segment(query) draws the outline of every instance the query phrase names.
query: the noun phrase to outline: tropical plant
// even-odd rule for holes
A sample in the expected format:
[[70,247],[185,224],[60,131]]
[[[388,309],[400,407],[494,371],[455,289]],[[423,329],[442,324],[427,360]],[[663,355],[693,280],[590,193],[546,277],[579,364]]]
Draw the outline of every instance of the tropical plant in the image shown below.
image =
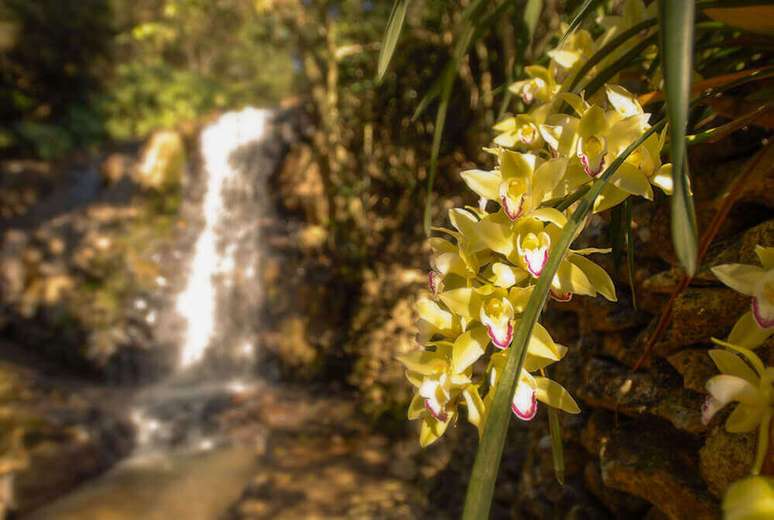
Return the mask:
[[[498,160],[496,169],[462,172],[463,181],[479,196],[480,205],[453,209],[448,213],[453,229],[430,228],[454,240],[433,236],[430,287],[434,298],[419,302],[421,350],[401,357],[408,379],[418,389],[409,409],[409,419],[422,419],[420,441],[423,446],[435,441],[465,408],[468,421],[477,426],[481,439],[467,490],[464,519],[487,518],[509,421],[508,404],[519,419],[532,420],[539,400],[554,408],[577,414],[578,405],[561,386],[545,377],[545,368],[561,359],[565,351],[537,321],[548,297],[563,301],[575,294],[617,299],[609,275],[583,255],[607,251],[569,249],[587,225],[590,214],[613,208],[612,228],[626,229],[629,272],[632,264],[630,196],[654,199],[653,185],[672,196],[672,238],[688,280],[696,272],[700,255],[688,170],[687,146],[710,138],[718,139],[739,128],[739,120],[754,121],[768,106],[766,101],[754,103],[754,116],[723,113],[710,100],[721,93],[771,75],[770,59],[736,47],[728,37],[739,31],[722,22],[740,2],[654,2],[647,6],[640,0],[625,0],[619,15],[607,15],[600,3],[588,0],[580,6],[554,48],[540,62],[522,68],[527,77],[506,86],[509,93],[518,96],[515,115],[502,119],[495,127],[494,147],[488,150]],[[463,13],[464,26],[458,33],[459,50],[429,97],[440,97],[428,189],[428,206],[449,93],[458,67],[472,38],[487,31],[492,17],[517,2],[471,2]],[[378,70],[385,71],[409,2],[396,2]],[[755,425],[768,425],[769,379],[764,371],[757,371],[756,418]],[[548,409],[557,479],[563,479],[563,459],[558,417]],[[712,410],[729,401],[724,385],[715,381],[710,388],[718,391]],[[760,303],[768,297],[746,279],[744,291]],[[588,29],[580,28],[592,12],[599,15]],[[662,163],[662,148],[668,150],[672,164]],[[742,377],[733,370],[717,381]],[[642,108],[650,103],[656,109],[654,118]],[[728,362],[726,352],[712,356]],[[745,407],[735,414],[749,416]],[[759,269],[762,282],[769,276]]]

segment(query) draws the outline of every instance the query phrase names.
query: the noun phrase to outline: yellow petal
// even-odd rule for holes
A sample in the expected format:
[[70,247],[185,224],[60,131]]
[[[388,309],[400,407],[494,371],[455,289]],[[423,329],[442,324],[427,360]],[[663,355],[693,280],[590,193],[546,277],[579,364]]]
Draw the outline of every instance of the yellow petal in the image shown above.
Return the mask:
[[593,285],[580,267],[568,261],[562,261],[552,281],[552,286],[563,294],[569,293],[590,296],[596,296],[597,292]]
[[554,224],[559,227],[563,227],[568,220],[562,212],[554,208],[549,207],[545,207],[534,210],[529,216],[530,216],[544,222],[549,222]]
[[618,85],[606,85],[605,88],[606,96],[613,109],[624,117],[628,117],[633,115],[642,114],[643,110],[636,97],[624,88]]
[[673,191],[673,186],[672,165],[668,163],[661,166],[653,175],[650,179],[651,183],[659,188],[666,194],[671,195]]
[[481,197],[486,199],[495,201],[499,200],[499,187],[502,181],[501,175],[495,171],[473,170],[468,170],[461,173],[463,179],[469,188]]
[[514,151],[504,150],[501,157],[501,175],[504,180],[515,178],[521,178],[530,181],[533,175],[536,161],[536,156],[532,154],[515,152]]
[[419,394],[415,394],[409,406],[408,411],[408,420],[414,420],[420,418],[425,410],[424,399]]
[[439,373],[446,369],[448,363],[441,357],[433,352],[421,350],[395,356],[396,359],[404,365],[410,371],[420,375],[431,375]]
[[536,170],[533,183],[533,207],[537,207],[547,194],[551,193],[564,176],[567,169],[568,158],[558,157],[560,158],[551,159],[541,164]]
[[774,247],[764,247],[757,244],[755,251],[764,269],[768,271],[769,270],[774,269]]
[[750,310],[740,317],[732,329],[728,337],[728,342],[737,345],[750,349],[756,348],[763,344],[770,336],[774,334],[774,328],[770,329],[762,329],[757,323]]
[[610,277],[604,269],[595,263],[585,257],[578,255],[570,255],[567,259],[582,269],[594,288],[607,299],[614,302],[617,301],[614,285]]
[[438,304],[426,298],[421,298],[416,305],[419,317],[440,331],[449,330],[454,329],[454,322],[452,314],[440,308]]
[[485,218],[476,224],[476,228],[479,242],[488,248],[507,257],[514,251],[514,236],[512,231],[510,225],[501,224]]
[[454,412],[449,412],[447,419],[445,422],[440,421],[428,415],[430,414],[425,415],[421,424],[420,435],[420,444],[422,448],[429,446],[440,438],[446,430],[454,415]]
[[604,110],[597,105],[592,105],[584,114],[581,119],[579,124],[578,131],[579,136],[584,138],[605,133],[607,126],[607,121]]
[[735,354],[726,350],[718,349],[709,350],[709,355],[721,373],[728,374],[742,378],[757,386],[759,378],[749,365],[748,365],[740,358]]
[[454,343],[452,359],[452,368],[455,373],[459,374],[463,372],[480,358],[484,353],[489,340],[485,327],[477,327],[460,335]]
[[737,401],[752,405],[757,405],[762,403],[759,393],[758,388],[746,380],[739,377],[726,374],[722,374],[713,377],[708,380],[706,384],[706,389],[715,399],[721,403],[729,403],[733,401]]
[[760,476],[751,476],[732,483],[726,492],[722,505],[725,520],[764,520],[774,518],[774,479]]
[[477,387],[473,385],[469,385],[462,393],[467,407],[467,413],[468,421],[477,427],[480,435],[483,433],[483,418],[485,414],[485,406],[479,394]]
[[580,409],[574,399],[564,387],[552,380],[544,377],[535,377],[536,389],[536,396],[538,400],[550,406],[572,414],[576,414],[580,413]]
[[442,292],[439,297],[444,304],[454,313],[468,319],[477,319],[479,315],[482,301],[481,297],[478,292],[471,288],[459,288]]
[[757,427],[761,420],[762,416],[765,411],[765,407],[755,407],[740,403],[729,416],[725,425],[726,430],[731,433],[744,433],[753,431]]
[[594,213],[598,213],[618,205],[631,195],[630,194],[613,186],[607,184],[603,187],[602,191],[595,201],[594,208]]
[[649,200],[653,200],[653,193],[651,185],[647,177],[641,171],[631,164],[627,163],[623,163],[612,177],[610,181],[613,185],[622,190],[631,194],[641,196]]
[[752,295],[758,284],[762,282],[762,279],[765,272],[762,268],[756,266],[743,264],[726,264],[713,267],[710,269],[716,277],[723,283],[729,287],[743,294]]
[[529,276],[527,272],[511,265],[499,262],[492,263],[492,270],[495,276],[494,285],[503,288],[508,288],[512,287]]

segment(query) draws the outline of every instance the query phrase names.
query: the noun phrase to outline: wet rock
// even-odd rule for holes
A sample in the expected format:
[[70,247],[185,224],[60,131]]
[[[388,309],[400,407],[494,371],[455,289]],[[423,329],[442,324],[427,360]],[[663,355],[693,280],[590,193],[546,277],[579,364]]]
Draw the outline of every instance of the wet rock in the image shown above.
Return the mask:
[[700,460],[700,472],[710,491],[719,498],[723,496],[726,490],[731,483],[748,475],[752,466],[756,447],[756,433],[737,434],[727,432],[724,427],[725,418],[726,414],[723,414],[723,421],[718,421],[707,437],[704,446],[699,450]]
[[697,446],[693,439],[679,433],[667,426],[652,422],[634,421],[617,429],[601,450],[600,461],[603,481],[605,485],[643,498],[658,508],[671,519],[693,518],[698,519],[714,519],[720,517],[719,504],[711,496],[694,471],[698,463],[696,454]]

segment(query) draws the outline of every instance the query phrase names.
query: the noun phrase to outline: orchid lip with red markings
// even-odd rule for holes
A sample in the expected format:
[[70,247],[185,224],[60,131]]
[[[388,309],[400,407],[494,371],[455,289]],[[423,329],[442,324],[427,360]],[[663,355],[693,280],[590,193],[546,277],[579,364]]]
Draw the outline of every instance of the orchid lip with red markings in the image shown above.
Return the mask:
[[442,278],[441,274],[435,271],[430,271],[428,274],[428,285],[431,292],[435,295],[439,293],[442,282]]
[[523,196],[519,198],[518,206],[514,208],[509,197],[502,195],[500,199],[503,210],[510,220],[513,221],[517,220],[523,213],[524,200]]
[[492,341],[495,346],[496,347],[502,350],[506,349],[509,347],[513,337],[513,324],[509,321],[507,325],[504,337],[498,337],[496,330],[494,329],[492,325],[487,325],[487,332],[489,337]]
[[752,313],[755,321],[762,329],[766,329],[774,327],[774,315],[768,317],[764,316],[763,310],[758,298],[753,296],[751,305],[752,309]]
[[444,422],[448,419],[448,414],[442,410],[437,411],[433,409],[429,399],[425,399],[424,404],[427,411],[436,419],[440,421]]
[[527,251],[524,256],[525,261],[527,265],[527,269],[530,274],[536,278],[537,278],[541,275],[544,268],[548,261],[548,249],[542,248],[537,251]]
[[[519,383],[512,402],[511,408],[513,413],[520,419],[524,421],[531,421],[535,416],[537,412],[537,398],[533,389],[524,383]],[[522,390],[525,386],[528,390]]]
[[578,156],[583,167],[584,172],[591,178],[595,178],[603,171],[605,163],[604,156],[599,162],[597,168],[592,168],[589,161],[588,157],[584,154],[579,154]]
[[572,292],[561,292],[551,288],[550,293],[551,298],[558,302],[562,302],[563,303],[571,301],[573,296]]

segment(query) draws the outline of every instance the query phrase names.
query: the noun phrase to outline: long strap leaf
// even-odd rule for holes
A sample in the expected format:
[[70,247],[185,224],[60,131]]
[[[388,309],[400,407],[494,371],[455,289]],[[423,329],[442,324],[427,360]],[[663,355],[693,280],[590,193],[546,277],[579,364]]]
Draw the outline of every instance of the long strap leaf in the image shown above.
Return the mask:
[[666,111],[671,128],[670,151],[673,171],[674,192],[671,202],[672,209],[671,215],[672,238],[677,256],[689,276],[693,275],[697,268],[698,237],[694,205],[689,183],[686,149],[686,136],[690,98],[695,9],[694,0],[675,1],[659,0],[659,13],[661,50],[665,81]]
[[558,49],[570,35],[581,25],[585,18],[593,9],[600,0],[585,0],[577,9],[573,14],[572,18],[567,30],[563,35],[557,47]]
[[381,82],[385,74],[393,55],[403,27],[408,7],[411,0],[395,0],[388,22],[379,55],[377,70],[377,81]]
[[463,520],[480,520],[488,518],[497,475],[510,419],[510,404],[517,381],[517,376],[523,367],[527,351],[526,347],[535,324],[542,310],[549,292],[550,284],[572,241],[590,213],[597,197],[610,178],[630,154],[651,135],[661,129],[666,122],[662,121],[650,129],[623,151],[610,165],[584,196],[564,227],[558,240],[552,250],[547,263],[533,290],[528,303],[522,315],[508,353],[502,377],[498,378],[484,433],[478,448],[470,480],[468,485],[463,516]]

